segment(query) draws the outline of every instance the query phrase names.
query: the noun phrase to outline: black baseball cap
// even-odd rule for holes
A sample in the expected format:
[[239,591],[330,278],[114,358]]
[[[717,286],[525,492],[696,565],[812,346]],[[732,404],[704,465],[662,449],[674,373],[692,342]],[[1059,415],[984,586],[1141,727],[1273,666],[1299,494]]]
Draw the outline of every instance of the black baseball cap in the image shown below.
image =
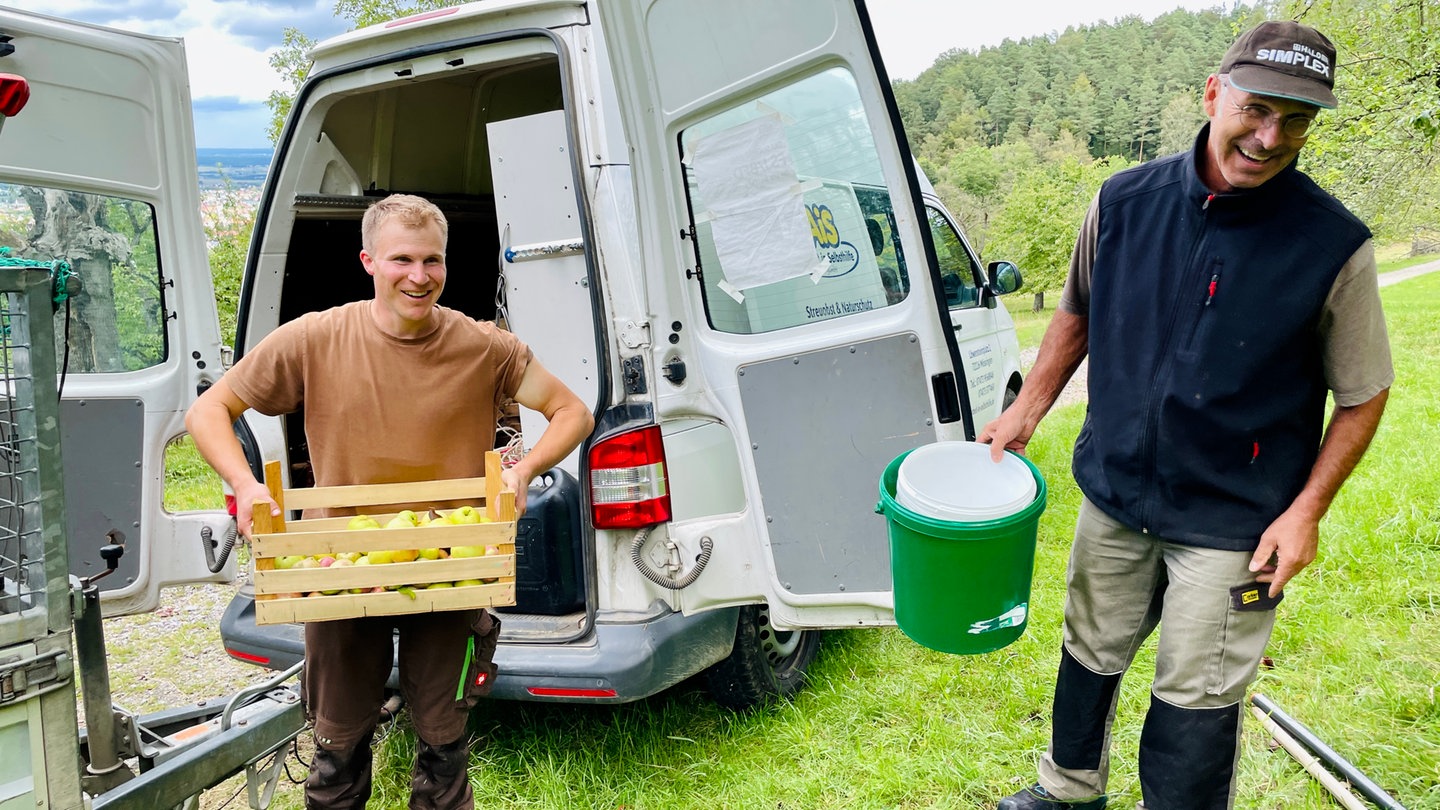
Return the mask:
[[1339,105],[1333,92],[1336,51],[1332,41],[1313,28],[1294,21],[1267,21],[1247,31],[1228,50],[1220,66],[1219,74],[1228,74],[1231,85],[1248,93],[1290,99],[1333,109]]

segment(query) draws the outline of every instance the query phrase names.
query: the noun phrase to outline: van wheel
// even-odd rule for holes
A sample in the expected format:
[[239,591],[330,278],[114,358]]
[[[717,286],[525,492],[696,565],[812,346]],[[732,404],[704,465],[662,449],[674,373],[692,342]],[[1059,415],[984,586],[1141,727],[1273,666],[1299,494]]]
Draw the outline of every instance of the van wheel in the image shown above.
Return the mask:
[[1016,380],[1012,380],[1010,384],[1006,387],[1002,400],[1002,412],[1010,407],[1015,402],[1019,395],[1020,389],[1020,383]]
[[737,711],[765,705],[790,697],[804,685],[806,669],[816,657],[820,641],[820,631],[790,631],[776,630],[770,626],[768,606],[763,605],[747,605],[740,609],[734,646],[730,656],[709,668],[705,673],[712,698],[720,705]]

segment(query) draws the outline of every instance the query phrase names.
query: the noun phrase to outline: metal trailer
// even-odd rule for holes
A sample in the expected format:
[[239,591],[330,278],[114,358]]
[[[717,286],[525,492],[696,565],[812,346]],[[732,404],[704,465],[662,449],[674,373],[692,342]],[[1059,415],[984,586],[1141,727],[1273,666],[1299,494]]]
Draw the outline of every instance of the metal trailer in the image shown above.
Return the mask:
[[[70,577],[64,515],[54,314],[58,299],[56,280],[68,267],[9,259],[0,264],[0,752],[0,810],[196,807],[200,792],[242,772],[246,773],[251,808],[267,807],[281,772],[285,751],[306,725],[296,685],[290,684],[301,665],[227,698],[142,716],[112,705],[97,581],[116,569],[125,547],[114,543],[101,548],[106,570],[84,579]],[[84,699],[85,729],[79,728],[76,686]]]

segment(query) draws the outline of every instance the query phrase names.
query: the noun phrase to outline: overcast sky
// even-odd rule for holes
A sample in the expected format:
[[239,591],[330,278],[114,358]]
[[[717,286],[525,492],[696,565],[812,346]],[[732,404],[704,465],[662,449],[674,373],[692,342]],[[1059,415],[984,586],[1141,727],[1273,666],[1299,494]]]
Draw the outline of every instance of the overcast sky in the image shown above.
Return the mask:
[[[185,38],[199,147],[268,147],[265,131],[270,116],[263,100],[282,84],[267,62],[286,27],[294,27],[318,39],[343,32],[346,26],[332,16],[333,0],[0,0],[8,6],[151,34]],[[1062,32],[1067,26],[1113,20],[1135,14],[1148,21],[1174,8],[1198,9],[1235,5],[1223,0],[913,0],[870,0],[868,6],[890,78],[914,78],[942,53],[953,48],[974,50],[1010,39]]]

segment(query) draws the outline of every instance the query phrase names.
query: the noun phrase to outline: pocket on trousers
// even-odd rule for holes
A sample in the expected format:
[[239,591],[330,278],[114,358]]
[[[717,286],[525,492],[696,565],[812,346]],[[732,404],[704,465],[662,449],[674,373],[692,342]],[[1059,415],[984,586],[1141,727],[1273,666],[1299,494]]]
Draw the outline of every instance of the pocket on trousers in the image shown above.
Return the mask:
[[498,670],[493,661],[500,632],[500,620],[482,608],[471,622],[471,632],[467,640],[467,653],[456,695],[457,701],[462,701],[470,708],[474,708],[480,700],[491,693]]

